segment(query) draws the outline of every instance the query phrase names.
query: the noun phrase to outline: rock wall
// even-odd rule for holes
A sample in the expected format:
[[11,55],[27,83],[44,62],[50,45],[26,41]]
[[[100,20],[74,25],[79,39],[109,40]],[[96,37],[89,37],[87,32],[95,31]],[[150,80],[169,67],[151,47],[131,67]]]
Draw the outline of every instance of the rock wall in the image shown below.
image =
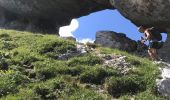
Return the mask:
[[116,8],[121,14],[138,26],[140,25],[144,25],[150,27],[154,26],[165,32],[166,30],[170,28],[169,21],[170,23],[170,12],[169,14],[170,8],[170,1],[164,0],[49,0],[51,1],[43,0],[0,0],[0,27],[23,30],[44,31],[49,33],[56,32],[57,29],[61,26],[62,26],[66,25],[70,23],[71,19],[76,18],[87,15],[93,12],[106,9],[112,9]]
[[21,30],[34,31],[52,33],[56,33],[61,26],[68,25],[73,18],[76,18],[87,15],[93,12],[106,9],[113,8],[109,2],[109,0],[0,0],[0,27],[12,29],[17,29]]
[[161,48],[158,53],[159,53],[160,57],[165,61],[170,62],[170,30],[167,35],[167,38],[166,43],[165,41],[163,48],[162,46],[162,50]]
[[117,9],[118,9],[120,13],[128,19],[130,20],[138,26],[143,25],[150,27],[156,27],[163,31],[168,31],[166,30],[170,28],[169,22],[170,24],[170,1],[168,0],[111,0],[112,5]]

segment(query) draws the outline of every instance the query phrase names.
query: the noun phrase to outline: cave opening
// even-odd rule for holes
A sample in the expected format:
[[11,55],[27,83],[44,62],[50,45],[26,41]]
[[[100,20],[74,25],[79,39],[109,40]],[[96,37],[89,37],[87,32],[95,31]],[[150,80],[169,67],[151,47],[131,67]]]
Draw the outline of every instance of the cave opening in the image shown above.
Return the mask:
[[[69,26],[64,26],[60,28],[59,32],[60,36],[66,37],[64,36],[70,36],[75,37],[77,41],[82,42],[92,42],[95,40],[96,32],[99,31],[103,31],[101,30],[108,31],[113,31],[118,33],[122,33],[126,34],[126,36],[135,41],[140,40],[141,36],[143,36],[143,34],[139,33],[137,29],[137,26],[132,23],[127,19],[120,14],[117,10],[102,10],[104,11],[95,12],[89,15],[85,16],[75,19],[74,18]],[[163,39],[164,42],[168,36],[164,33],[162,33]]]

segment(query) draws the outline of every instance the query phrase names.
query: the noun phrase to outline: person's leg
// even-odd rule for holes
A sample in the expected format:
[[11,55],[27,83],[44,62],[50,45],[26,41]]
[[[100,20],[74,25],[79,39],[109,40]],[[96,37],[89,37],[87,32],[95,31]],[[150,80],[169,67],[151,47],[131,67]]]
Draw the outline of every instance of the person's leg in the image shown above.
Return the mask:
[[155,48],[159,48],[159,42],[155,41],[155,43],[154,41],[152,47],[154,58],[155,60],[159,60],[158,53],[157,54],[157,49]]
[[154,60],[154,57],[153,50],[154,49],[150,48],[148,49],[148,53],[151,59]]
[[148,49],[149,47],[148,52],[148,53],[152,60],[158,60],[157,49],[156,50],[157,42],[150,42],[149,45]]
[[157,49],[153,48],[150,48],[148,51],[149,54],[152,60],[159,60],[158,54],[157,53]]
[[153,48],[152,51],[153,55],[155,60],[159,60],[158,59],[157,49]]

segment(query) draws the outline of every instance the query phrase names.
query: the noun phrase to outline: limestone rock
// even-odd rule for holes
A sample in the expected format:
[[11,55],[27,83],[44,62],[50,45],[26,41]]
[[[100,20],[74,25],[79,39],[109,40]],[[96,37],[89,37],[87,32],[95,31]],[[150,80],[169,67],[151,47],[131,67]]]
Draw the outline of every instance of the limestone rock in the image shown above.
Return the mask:
[[120,13],[128,19],[130,20],[138,26],[143,25],[150,27],[156,27],[162,30],[163,31],[168,31],[166,30],[170,28],[169,22],[170,23],[170,5],[170,1],[168,0],[110,0],[113,6],[118,9]]
[[[170,34],[167,34],[167,38],[166,42],[165,42],[163,47],[159,50],[159,56],[165,61],[170,63],[170,52],[169,54],[170,50]],[[170,33],[170,29],[168,32]]]
[[125,34],[113,32],[114,31],[100,31],[96,33],[96,38],[95,43],[105,47],[116,48],[122,50],[128,51],[131,52],[136,50],[137,49],[137,45],[135,41],[132,40],[127,37],[126,36]]
[[54,33],[62,26],[68,25],[73,18],[77,18],[82,16],[87,15],[93,12],[110,8],[113,8],[110,3],[109,0],[0,0],[0,27],[6,28],[23,30],[34,31],[52,33]]
[[148,46],[146,44],[140,43],[142,42],[138,40],[137,43],[137,47],[136,51],[133,52],[133,54],[134,54],[141,57],[147,57],[148,55]]
[[128,73],[131,68],[132,70],[132,65],[126,61],[127,59],[127,57],[122,55],[108,55],[103,57],[104,59],[104,65],[103,63],[104,66],[113,67],[118,70],[123,74],[127,74]]
[[156,83],[157,81],[157,87],[158,91],[161,95],[170,97],[170,64],[165,62],[160,61],[158,62],[153,62],[160,65],[162,67],[160,68],[161,74],[161,79],[157,79]]
[[67,25],[70,23],[71,19],[76,18],[87,15],[93,12],[106,9],[112,9],[116,8],[121,14],[134,23],[139,26],[140,25],[144,25],[152,27],[153,26],[158,28],[162,30],[163,31],[168,31],[166,30],[170,28],[169,22],[170,24],[170,13],[169,15],[170,7],[170,1],[164,0],[110,0],[53,0],[49,1],[45,0],[0,0],[0,27],[16,29],[25,30],[30,30],[37,31],[35,30],[50,32],[55,32],[61,26]]

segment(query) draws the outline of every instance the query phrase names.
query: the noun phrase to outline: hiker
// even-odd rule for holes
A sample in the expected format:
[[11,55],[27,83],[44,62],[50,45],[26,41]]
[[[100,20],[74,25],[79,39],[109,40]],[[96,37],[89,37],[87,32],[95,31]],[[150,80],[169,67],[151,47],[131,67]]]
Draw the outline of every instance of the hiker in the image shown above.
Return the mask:
[[149,41],[148,49],[148,53],[152,60],[162,60],[160,59],[159,59],[157,51],[157,49],[159,49],[163,46],[162,37],[161,33],[153,27],[152,28],[148,28],[143,26],[140,26],[138,29],[139,32],[144,33],[144,37],[141,37],[141,42],[144,43],[147,41]]

